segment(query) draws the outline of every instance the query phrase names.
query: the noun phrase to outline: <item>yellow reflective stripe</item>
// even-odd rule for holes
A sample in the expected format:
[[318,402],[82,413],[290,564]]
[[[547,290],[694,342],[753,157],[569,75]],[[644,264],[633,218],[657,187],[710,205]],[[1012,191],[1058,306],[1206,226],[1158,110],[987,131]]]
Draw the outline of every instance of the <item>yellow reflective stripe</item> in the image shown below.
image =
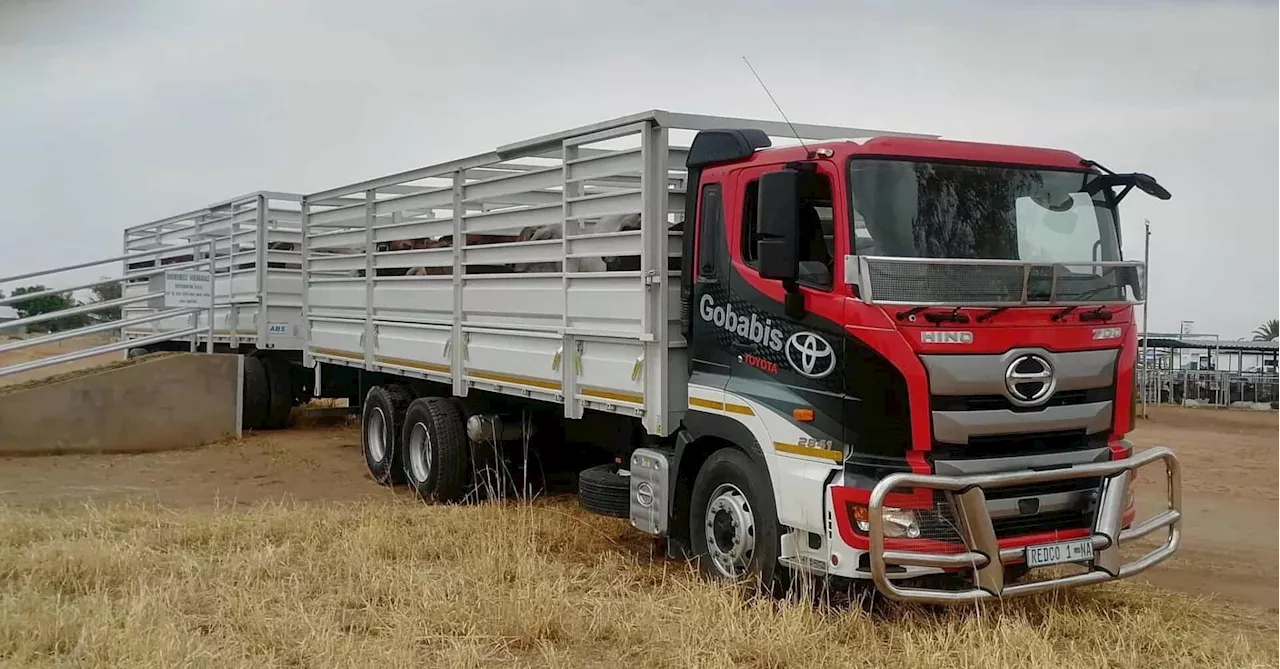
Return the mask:
[[803,446],[788,443],[774,442],[774,447],[777,452],[795,455],[819,458],[839,462],[843,460],[843,453],[835,450]]

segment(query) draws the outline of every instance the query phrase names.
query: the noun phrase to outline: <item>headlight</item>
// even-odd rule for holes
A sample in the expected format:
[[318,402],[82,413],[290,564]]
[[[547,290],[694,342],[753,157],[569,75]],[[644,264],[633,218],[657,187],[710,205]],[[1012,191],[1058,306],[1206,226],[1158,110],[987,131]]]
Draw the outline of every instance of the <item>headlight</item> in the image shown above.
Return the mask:
[[[918,538],[921,534],[915,511],[890,507],[881,507],[884,521],[884,535],[889,538]],[[855,506],[853,515],[858,530],[863,533],[869,533],[870,527],[867,506]]]

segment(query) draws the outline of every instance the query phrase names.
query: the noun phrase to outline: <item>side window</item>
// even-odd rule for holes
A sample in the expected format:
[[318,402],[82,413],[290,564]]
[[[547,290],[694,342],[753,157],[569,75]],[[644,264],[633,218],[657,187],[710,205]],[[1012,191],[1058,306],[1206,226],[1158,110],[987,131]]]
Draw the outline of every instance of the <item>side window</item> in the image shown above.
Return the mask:
[[701,223],[698,232],[698,280],[713,280],[717,279],[716,255],[717,243],[722,237],[723,210],[721,196],[721,188],[719,184],[705,184],[702,189],[699,219]]
[[[833,200],[831,182],[828,176],[814,172],[802,177],[800,185],[800,207],[798,213],[800,229],[800,267],[798,283],[814,288],[829,290],[833,287],[834,255],[834,233]],[[757,267],[757,248],[758,236],[756,231],[758,194],[758,181],[752,180],[744,188],[741,259],[750,267]]]
[[758,180],[752,180],[746,186],[744,190],[743,214],[741,219],[742,237],[741,255],[744,262],[753,268],[757,267],[757,243],[759,239],[757,232]]

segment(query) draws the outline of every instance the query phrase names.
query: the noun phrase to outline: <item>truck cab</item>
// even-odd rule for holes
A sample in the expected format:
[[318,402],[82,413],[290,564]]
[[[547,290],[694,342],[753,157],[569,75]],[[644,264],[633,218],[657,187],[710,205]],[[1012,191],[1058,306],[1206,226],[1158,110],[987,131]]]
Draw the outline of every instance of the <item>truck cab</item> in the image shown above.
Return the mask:
[[[702,131],[691,144],[685,221],[682,310],[689,355],[689,408],[673,461],[684,483],[667,484],[672,530],[719,577],[767,574],[777,565],[842,577],[871,579],[891,597],[939,602],[998,596],[1126,576],[1171,556],[1178,544],[1177,460],[1164,448],[1135,455],[1126,435],[1133,429],[1137,338],[1133,306],[1144,299],[1144,265],[1122,259],[1117,205],[1134,187],[1163,200],[1170,194],[1146,174],[1117,174],[1068,151],[901,137],[772,148],[765,134],[749,130]],[[1166,466],[1168,511],[1135,526],[1135,470],[1158,460]],[[769,473],[710,476],[688,462],[713,456],[727,443],[741,450],[739,468]],[[1167,527],[1169,536],[1162,546],[1133,564],[1120,560],[1119,543]],[[1078,573],[1036,583],[1014,584],[1030,567],[1076,565]],[[646,490],[644,465],[661,452],[643,449],[632,456],[632,492]],[[940,574],[953,576],[950,588],[918,585]],[[644,525],[645,506],[632,501],[632,525]]]

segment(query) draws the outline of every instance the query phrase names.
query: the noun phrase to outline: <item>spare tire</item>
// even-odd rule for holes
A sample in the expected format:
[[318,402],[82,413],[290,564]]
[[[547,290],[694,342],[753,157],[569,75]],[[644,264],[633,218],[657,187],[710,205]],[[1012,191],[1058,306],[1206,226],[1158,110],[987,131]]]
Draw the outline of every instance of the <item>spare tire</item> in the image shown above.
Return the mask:
[[620,518],[629,518],[630,511],[629,477],[621,474],[617,465],[610,463],[596,466],[581,472],[579,476],[578,489],[579,504],[583,509],[593,513]]

